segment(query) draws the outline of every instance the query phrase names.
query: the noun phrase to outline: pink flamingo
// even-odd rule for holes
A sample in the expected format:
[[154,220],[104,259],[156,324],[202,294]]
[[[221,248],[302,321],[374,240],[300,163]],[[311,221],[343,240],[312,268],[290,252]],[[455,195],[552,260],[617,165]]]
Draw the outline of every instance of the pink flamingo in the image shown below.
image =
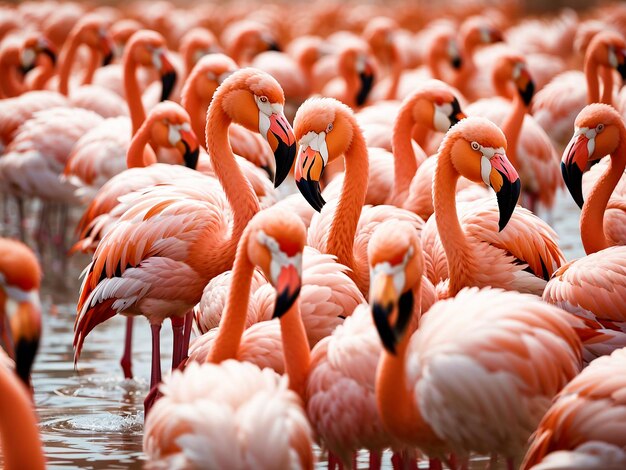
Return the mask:
[[464,288],[454,298],[438,302],[421,318],[419,327],[413,335],[407,333],[411,311],[413,282],[420,282],[421,276],[390,272],[387,265],[373,276],[370,304],[374,321],[385,349],[378,364],[375,390],[379,413],[386,429],[404,444],[418,447],[432,459],[443,460],[451,452],[464,461],[471,452],[504,455],[507,459],[507,468],[512,469],[522,456],[529,438],[549,406],[551,400],[582,368],[581,344],[574,327],[582,324],[565,312],[532,296],[495,289]]
[[[188,466],[209,461],[224,467],[252,465],[256,468],[313,468],[312,433],[301,402],[302,382],[306,377],[309,353],[303,326],[295,305],[301,286],[302,253],[306,236],[305,227],[296,216],[270,208],[252,218],[241,237],[234,262],[233,281],[219,331],[209,358],[211,364],[189,364],[183,372],[175,371],[160,387],[163,394],[146,420],[143,448],[151,460],[184,462]],[[289,384],[273,371],[261,369],[255,365],[234,360],[240,347],[254,266],[259,266],[277,292],[273,316],[279,317]],[[219,445],[211,445],[206,436],[219,436]],[[267,433],[267,426],[276,429],[278,433]],[[191,407],[198,412],[180,412]],[[267,448],[275,449],[268,454]]]
[[322,91],[322,95],[334,98],[339,100],[351,107],[356,108],[364,105],[371,90],[375,79],[373,62],[369,56],[369,52],[357,43],[346,46],[339,54],[338,61],[338,72],[340,76],[328,82]]
[[[233,74],[220,86],[210,106],[207,121],[207,146],[217,178],[223,189],[212,179],[196,181],[180,179],[179,184],[156,186],[128,199],[128,208],[118,223],[109,231],[98,245],[92,262],[86,270],[77,310],[78,315],[75,327],[75,359],[79,357],[85,337],[96,325],[118,313],[147,316],[151,324],[153,343],[151,388],[161,381],[159,334],[163,319],[188,317],[189,330],[191,309],[200,300],[203,288],[209,280],[232,265],[236,244],[249,220],[259,209],[259,203],[236,163],[228,142],[227,132],[230,122],[234,120],[251,130],[256,130],[270,143],[277,160],[276,186],[283,181],[290,169],[295,155],[295,141],[291,128],[282,114],[284,96],[277,82],[265,73],[245,68]],[[172,366],[177,366],[186,353],[181,327],[175,324],[175,343]],[[158,242],[159,252],[152,250]],[[232,212],[227,209],[229,202]]]
[[[435,217],[434,223],[427,223],[423,230],[423,238],[436,237],[441,242],[425,246],[439,247],[439,253],[427,252],[428,257],[435,259],[445,256],[448,263],[436,263],[447,267],[447,272],[429,276],[433,283],[449,278],[448,285],[444,288],[452,297],[464,286],[495,287],[540,295],[552,273],[562,264],[564,257],[556,241],[556,235],[549,225],[525,209],[516,206],[521,185],[517,172],[507,159],[506,152],[507,143],[503,133],[495,124],[483,118],[470,117],[461,121],[448,132],[441,145],[433,185]],[[473,182],[482,182],[494,189],[497,196],[497,205],[491,197],[470,203],[465,206],[459,221],[455,199],[455,185],[461,175]]]
[[620,349],[615,351],[609,356],[596,359],[568,384],[560,392],[543,418],[531,439],[530,445],[520,469],[546,470],[567,468],[572,469],[597,468],[623,468],[626,464],[626,430],[624,424],[626,420],[626,407],[621,397],[626,385],[626,350]]
[[[585,359],[590,360],[594,357],[609,353],[614,349],[626,346],[626,310],[623,299],[626,294],[626,272],[623,261],[626,251],[625,243],[624,228],[625,209],[623,195],[613,201],[610,194],[622,178],[626,164],[626,128],[619,114],[612,107],[602,104],[592,104],[584,108],[576,119],[576,131],[563,156],[562,165],[563,177],[573,198],[582,209],[580,221],[581,239],[587,256],[566,264],[556,271],[543,293],[544,300],[557,305],[581,318],[598,333],[585,339]],[[585,202],[582,197],[581,180],[584,172],[606,154],[610,154],[609,163],[589,194]]]
[[[41,332],[41,308],[39,295],[40,283],[42,275],[41,268],[35,255],[30,248],[18,241],[0,237],[0,336],[9,354],[15,361],[15,373],[29,389],[31,388],[30,375],[38,348]],[[8,449],[3,444],[3,453]]]

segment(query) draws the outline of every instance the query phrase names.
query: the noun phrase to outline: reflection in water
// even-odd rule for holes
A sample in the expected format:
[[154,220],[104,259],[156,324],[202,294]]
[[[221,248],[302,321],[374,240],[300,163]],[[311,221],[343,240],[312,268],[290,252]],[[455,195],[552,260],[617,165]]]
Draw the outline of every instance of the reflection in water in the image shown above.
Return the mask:
[[[136,319],[133,360],[134,380],[124,380],[119,363],[122,354],[125,325],[124,317],[116,317],[95,328],[87,338],[77,371],[74,369],[72,344],[75,303],[79,288],[78,274],[88,262],[87,256],[72,260],[65,288],[59,288],[60,281],[50,274],[46,277],[43,293],[45,315],[42,341],[33,376],[36,403],[41,423],[41,431],[50,468],[108,468],[140,468],[142,464],[143,399],[148,389],[150,369],[150,332],[147,321],[143,318]],[[561,246],[569,260],[583,255],[578,234],[578,210],[570,199],[562,194],[554,211],[554,225],[561,238]],[[166,324],[162,330],[162,366],[165,373],[170,368],[171,330]],[[360,468],[367,468],[367,456],[361,452],[358,460]],[[384,468],[390,468],[389,456],[385,454]],[[476,462],[476,468],[484,468],[484,462]]]

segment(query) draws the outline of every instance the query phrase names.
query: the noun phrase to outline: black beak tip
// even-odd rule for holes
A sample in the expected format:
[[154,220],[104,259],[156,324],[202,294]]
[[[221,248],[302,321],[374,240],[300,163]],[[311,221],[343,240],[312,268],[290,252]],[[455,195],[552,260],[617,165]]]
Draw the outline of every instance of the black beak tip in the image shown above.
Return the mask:
[[191,169],[196,169],[199,157],[199,147],[192,151],[189,150],[187,143],[184,143],[186,151],[183,157],[185,166]]
[[374,303],[372,307],[372,312],[375,325],[384,348],[392,354],[396,354],[396,348],[397,338],[391,326],[389,325],[388,318],[390,312],[378,303]]
[[322,208],[326,203],[321,194],[319,182],[315,181],[310,181],[302,179],[298,181],[297,180],[296,184],[299,190],[306,200],[317,212],[321,212]]
[[31,71],[34,69],[35,65],[34,64],[26,67],[23,67],[25,66],[20,67],[20,71],[23,76],[25,76]]
[[161,101],[165,101],[169,98],[174,87],[176,82],[177,76],[175,71],[171,71],[166,73],[161,76],[162,88]]
[[525,89],[524,90],[520,90],[520,95],[523,101],[526,106],[529,106],[531,102],[534,95],[535,87],[535,85],[533,81],[529,81]]
[[19,340],[14,344],[16,361],[15,360],[16,373],[26,386],[30,387],[30,378],[32,367],[34,363],[39,344],[39,338],[31,340]]
[[297,151],[295,141],[293,144],[289,145],[277,138],[278,142],[278,146],[275,152],[274,152],[276,168],[274,176],[274,187],[278,188],[283,182],[289,174],[296,156]]
[[277,294],[275,305],[275,308],[273,313],[272,318],[280,318],[291,308],[298,297],[300,292],[300,285],[294,292],[290,293],[287,291],[283,291]]
[[281,49],[277,43],[273,41],[271,41],[268,45],[268,50],[270,51],[274,51],[281,52]]
[[623,80],[626,80],[626,60],[624,63],[618,64],[617,69],[619,73]]
[[451,64],[454,69],[460,69],[462,65],[462,60],[460,56],[458,57],[454,57],[452,60]]
[[362,106],[366,101],[373,86],[374,80],[374,74],[361,72],[359,76],[361,84],[361,87],[356,97],[356,102],[358,106]]
[[112,51],[110,52],[104,56],[103,61],[103,66],[107,66],[108,65],[112,62],[114,55]]
[[502,231],[506,227],[512,216],[519,198],[521,187],[521,182],[518,177],[515,181],[509,184],[505,183],[497,194],[497,198],[500,216],[499,219],[499,231]]
[[261,167],[268,175],[269,179],[273,182],[275,181],[275,173],[273,169],[270,165],[262,165]]
[[564,181],[572,197],[581,210],[585,202],[584,201],[582,190],[582,173],[577,165],[574,163],[568,166],[563,162],[561,162],[561,170]]

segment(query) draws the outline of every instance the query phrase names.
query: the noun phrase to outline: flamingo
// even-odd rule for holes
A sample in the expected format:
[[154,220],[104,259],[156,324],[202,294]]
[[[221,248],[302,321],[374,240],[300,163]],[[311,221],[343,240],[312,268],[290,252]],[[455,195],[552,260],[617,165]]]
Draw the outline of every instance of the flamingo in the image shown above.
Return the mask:
[[378,82],[371,93],[370,100],[374,102],[380,99],[391,100],[395,99],[404,67],[399,46],[396,43],[395,34],[398,28],[397,24],[394,20],[384,17],[376,17],[369,21],[363,33],[363,36],[370,46],[379,64],[387,68],[387,76]]
[[[259,203],[236,163],[227,139],[228,125],[233,121],[259,132],[270,143],[277,160],[276,186],[285,179],[295,157],[295,141],[292,130],[282,114],[284,96],[277,82],[267,74],[253,69],[242,69],[225,80],[216,93],[209,109],[207,120],[207,148],[212,157],[212,165],[224,192],[214,180],[193,178],[179,180],[179,184],[156,186],[128,199],[128,208],[122,217],[99,243],[92,262],[86,270],[77,309],[78,315],[75,327],[75,361],[79,358],[86,335],[98,324],[118,313],[146,316],[150,320],[153,342],[151,388],[160,382],[160,327],[164,318],[182,319],[201,298],[203,288],[209,280],[232,265],[236,244],[249,220],[259,209]],[[174,368],[186,352],[180,332],[175,329]]]
[[344,47],[339,54],[338,59],[338,72],[340,76],[328,82],[324,87],[322,91],[323,96],[331,97],[339,100],[351,107],[356,108],[364,105],[371,90],[374,82],[374,66],[367,51],[357,43]]
[[[394,219],[410,221],[416,230],[420,230],[423,222],[420,218],[405,210],[386,205],[363,207],[366,198],[369,160],[365,140],[352,111],[349,107],[331,98],[311,98],[300,107],[294,121],[295,133],[300,146],[294,176],[298,188],[309,204],[320,213],[314,216],[308,234],[308,244],[321,252],[335,255],[340,263],[351,269],[350,275],[364,295],[368,293],[369,275],[366,249],[373,228],[383,220]],[[345,158],[345,179],[339,198],[326,205],[320,193],[319,182],[326,165],[341,157]]]
[[[563,156],[562,165],[563,177],[573,198],[582,209],[580,220],[581,239],[587,256],[566,264],[556,271],[543,293],[543,297],[547,302],[555,304],[581,318],[598,333],[585,340],[585,359],[589,360],[600,355],[607,354],[617,348],[626,346],[626,308],[623,300],[626,294],[626,272],[623,261],[626,254],[626,238],[623,234],[624,204],[623,195],[613,200],[611,194],[623,175],[626,164],[626,128],[619,114],[611,106],[598,103],[586,106],[576,119],[576,130]],[[583,173],[606,154],[610,154],[610,160],[606,169],[596,182],[585,202],[582,197],[581,182]]]
[[493,69],[493,84],[499,95],[508,101],[498,98],[486,99],[475,102],[467,108],[468,114],[486,117],[501,126],[507,140],[508,156],[511,163],[519,173],[522,184],[522,194],[528,197],[528,208],[534,213],[539,200],[548,210],[553,206],[557,189],[562,185],[557,163],[558,158],[548,136],[532,117],[526,115],[534,90],[534,83],[526,62],[521,55],[508,53],[497,59]]
[[407,334],[412,302],[412,283],[420,282],[421,276],[405,274],[406,269],[392,272],[387,264],[373,276],[370,304],[374,321],[385,349],[378,364],[375,390],[379,413],[386,429],[405,444],[418,447],[430,457],[442,460],[449,452],[466,459],[470,452],[505,455],[508,469],[517,468],[515,464],[522,456],[528,439],[549,406],[552,399],[582,368],[580,341],[575,329],[578,324],[569,314],[530,295],[490,288],[463,288],[453,298],[437,302],[422,318],[418,329],[413,335]]
[[224,45],[228,54],[235,62],[241,66],[250,65],[254,57],[258,54],[265,51],[280,51],[275,39],[269,29],[259,22],[248,20],[242,20],[231,24],[226,28],[222,34],[221,41]]
[[[462,288],[468,286],[495,287],[540,295],[552,273],[562,264],[564,257],[556,241],[557,237],[551,227],[526,209],[516,207],[521,185],[518,174],[505,155],[507,143],[503,133],[495,124],[483,118],[469,116],[450,129],[440,147],[433,185],[435,219],[424,226],[423,238],[436,237],[440,242],[426,245],[436,248],[435,252],[428,252],[427,258],[436,259],[445,255],[447,262],[434,264],[447,266],[447,272],[434,276],[428,273],[433,284],[449,277],[448,285],[444,288],[449,296],[454,296]],[[482,181],[497,193],[497,206],[490,197],[469,203],[464,209],[459,222],[455,200],[455,185],[460,176],[477,183]]]
[[[301,287],[302,253],[306,236],[305,227],[296,216],[270,208],[252,217],[241,237],[234,262],[233,281],[221,325],[207,364],[191,363],[183,372],[175,371],[160,387],[163,394],[146,420],[143,448],[151,460],[178,462],[183,466],[205,465],[209,462],[216,467],[293,468],[313,468],[312,438],[309,424],[302,406],[302,377],[306,378],[309,350],[301,320],[295,306]],[[255,266],[259,266],[277,292],[273,316],[280,319],[289,384],[272,370],[263,370],[252,364],[235,360],[241,342],[251,282]],[[306,365],[299,368],[289,366],[293,364]]]
[[[536,95],[532,108],[532,113],[537,121],[551,137],[557,148],[563,148],[568,141],[576,116],[586,104],[597,102],[612,104],[613,96],[613,83],[603,83],[603,93],[601,97],[600,92],[599,76],[604,68],[617,70],[623,78],[626,78],[626,43],[620,34],[610,31],[604,31],[595,35],[586,50],[584,72],[572,71],[558,75]],[[602,78],[611,78],[612,74],[603,73]]]
[[[408,451],[402,443],[391,436],[384,427],[377,410],[375,395],[376,368],[382,349],[368,305],[362,303],[331,335],[321,340],[313,349],[311,356],[311,368],[307,382],[307,413],[314,429],[322,443],[345,465],[350,465],[354,453],[361,448],[370,449],[370,468],[380,468],[380,454],[386,447],[393,447],[395,451]],[[434,290],[427,279],[423,277],[421,286],[412,280],[418,273],[423,263],[418,235],[410,223],[393,220],[380,223],[376,228],[368,245],[370,271],[385,269],[407,277],[409,286],[414,284],[415,301],[409,328],[411,333],[416,329],[421,312],[426,312],[435,301]],[[400,456],[394,456],[394,461]]]
[[0,51],[0,68],[3,72],[0,78],[0,97],[8,98],[17,96],[30,89],[42,89],[48,79],[53,75],[56,58],[56,53],[54,47],[46,37],[40,34],[30,34],[20,41],[8,39],[2,43],[2,47]]
[[[39,296],[40,282],[42,275],[40,265],[31,249],[19,241],[0,237],[0,329],[2,340],[9,353],[15,360],[15,373],[29,389],[31,385],[30,376],[32,367],[38,347],[41,333],[41,308]],[[8,449],[3,444],[3,450]]]
[[0,392],[3,398],[0,402],[0,437],[4,468],[8,470],[17,470],[25,468],[36,470],[42,470],[46,468],[46,464],[41,442],[37,420],[27,389],[18,380],[11,371],[0,365]]
[[568,384],[561,391],[543,418],[531,439],[529,449],[520,468],[540,470],[558,469],[611,468],[623,468],[626,464],[626,407],[621,395],[626,387],[624,380],[626,369],[626,349],[617,349],[609,356],[599,358],[593,362]]

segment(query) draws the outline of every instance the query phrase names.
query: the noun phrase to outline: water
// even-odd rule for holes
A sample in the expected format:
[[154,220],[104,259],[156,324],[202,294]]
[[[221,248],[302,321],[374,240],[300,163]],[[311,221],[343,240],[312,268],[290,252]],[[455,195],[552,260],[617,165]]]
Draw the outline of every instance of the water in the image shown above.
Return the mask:
[[[141,468],[144,462],[142,453],[143,399],[148,390],[150,367],[150,332],[147,321],[142,318],[135,319],[133,365],[135,380],[123,380],[119,362],[122,352],[126,321],[120,317],[114,317],[91,332],[86,342],[78,367],[74,370],[72,342],[76,300],[79,288],[78,275],[89,259],[83,256],[72,259],[67,279],[58,279],[52,274],[47,274],[43,289],[44,311],[44,327],[42,342],[33,375],[36,403],[41,425],[41,432],[49,467],[55,469],[94,469]],[[561,194],[554,210],[552,224],[559,234],[562,248],[568,260],[584,255],[578,233],[579,210],[567,195]],[[168,324],[162,328],[162,365],[164,372],[170,368],[171,332]],[[359,467],[367,468],[367,457],[363,452],[359,457]],[[389,455],[384,455],[384,467],[389,468]],[[484,468],[483,461],[474,463],[471,467]]]

